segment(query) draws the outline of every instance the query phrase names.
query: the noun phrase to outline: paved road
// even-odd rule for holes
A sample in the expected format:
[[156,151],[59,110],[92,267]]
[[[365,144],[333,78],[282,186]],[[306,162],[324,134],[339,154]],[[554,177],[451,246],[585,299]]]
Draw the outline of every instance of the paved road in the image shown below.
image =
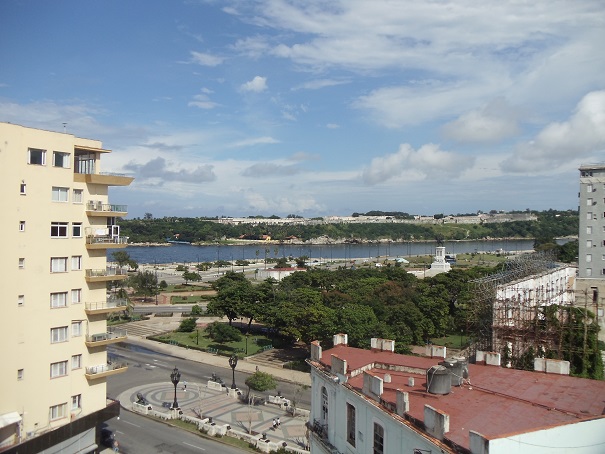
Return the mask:
[[114,418],[107,422],[107,429],[111,430],[119,444],[120,452],[128,454],[152,453],[197,454],[203,453],[240,454],[247,451],[226,445],[217,441],[204,438],[183,430],[178,430],[168,425],[134,413],[122,411],[120,418]]
[[[224,357],[217,358],[214,364],[201,363],[157,352],[127,341],[108,347],[109,356],[119,362],[126,362],[130,365],[126,372],[112,376],[108,379],[107,391],[110,398],[117,399],[120,393],[134,387],[164,381],[170,384],[170,374],[174,367],[178,368],[182,375],[182,380],[192,383],[205,383],[212,378],[212,374],[216,373],[226,384],[231,385],[233,377],[232,371],[228,365],[228,359]],[[275,376],[279,384],[278,389],[284,397],[291,399],[296,393],[300,394],[299,403],[300,408],[310,409],[311,399],[311,394],[309,389],[300,393],[298,384],[290,382],[287,377],[279,377],[284,374],[284,370],[275,370]],[[236,368],[235,375],[236,385],[245,390],[245,379],[251,375],[250,371],[244,372]],[[264,395],[275,394],[276,389],[266,393],[255,393]],[[263,368],[265,372],[271,373],[271,370]],[[219,365],[222,360],[224,366]]]

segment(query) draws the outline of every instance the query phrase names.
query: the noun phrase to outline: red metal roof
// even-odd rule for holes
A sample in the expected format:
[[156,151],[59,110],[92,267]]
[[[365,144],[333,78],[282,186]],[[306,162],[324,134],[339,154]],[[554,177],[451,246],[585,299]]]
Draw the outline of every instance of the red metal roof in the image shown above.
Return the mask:
[[[440,362],[444,358],[428,358],[396,354],[391,352],[366,350],[349,347],[341,344],[323,352],[321,364],[330,366],[330,355],[334,354],[347,362],[348,385],[361,392],[363,385],[363,374],[356,370],[374,364],[367,372],[384,379],[386,373],[390,374],[391,383],[384,382],[382,399],[396,407],[396,389],[409,393],[410,409],[408,415],[423,421],[425,403],[450,415],[450,430],[444,437],[461,446],[469,449],[469,429],[478,432],[487,438],[498,438],[516,433],[530,432],[541,428],[571,423],[602,416],[605,412],[605,382],[554,374],[509,369],[495,366],[469,364],[469,382],[459,387],[453,386],[448,395],[438,395],[426,393],[426,375],[413,369],[426,370]],[[387,370],[379,365],[400,366],[408,371]],[[408,386],[408,377],[414,377],[415,386]]]

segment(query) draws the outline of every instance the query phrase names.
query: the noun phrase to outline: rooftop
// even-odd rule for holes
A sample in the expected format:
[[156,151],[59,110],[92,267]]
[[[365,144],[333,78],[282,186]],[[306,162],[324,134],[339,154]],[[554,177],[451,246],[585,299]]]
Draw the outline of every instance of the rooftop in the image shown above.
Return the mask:
[[[329,372],[331,355],[347,361],[347,386],[362,394],[364,372],[383,379],[382,405],[396,409],[396,389],[409,393],[409,410],[406,414],[419,421],[424,421],[424,406],[428,405],[449,415],[449,431],[444,437],[457,445],[469,449],[469,429],[478,432],[488,439],[499,438],[547,427],[572,423],[585,419],[601,418],[605,412],[605,382],[556,374],[516,370],[494,366],[468,364],[469,377],[460,387],[452,386],[450,394],[442,395],[428,393],[426,389],[426,370],[438,364],[443,358],[418,357],[398,354],[388,351],[364,350],[341,344],[323,352],[321,361],[315,365]],[[390,374],[390,382],[384,380],[385,374]],[[414,378],[414,384],[409,386],[409,377]]]

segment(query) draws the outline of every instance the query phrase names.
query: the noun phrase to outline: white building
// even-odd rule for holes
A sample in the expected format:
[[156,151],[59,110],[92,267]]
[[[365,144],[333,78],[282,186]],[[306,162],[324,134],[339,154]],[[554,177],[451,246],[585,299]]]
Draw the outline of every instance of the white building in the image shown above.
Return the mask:
[[0,234],[5,240],[0,266],[3,279],[0,287],[3,321],[0,337],[2,364],[0,372],[0,450],[4,453],[88,453],[97,450],[96,429],[100,423],[119,414],[119,403],[106,400],[106,378],[127,369],[119,364],[108,362],[106,345],[126,339],[125,330],[107,328],[107,314],[125,309],[127,301],[107,298],[106,282],[126,278],[126,271],[106,268],[106,249],[126,247],[126,238],[121,237],[116,219],[126,215],[126,207],[109,203],[108,186],[128,186],[132,178],[101,173],[101,156],[111,151],[103,149],[100,141],[0,122],[0,179],[3,214]]
[[569,369],[563,361],[537,359],[536,369],[547,372],[530,372],[499,367],[500,354],[481,352],[482,364],[467,364],[465,360],[448,360],[437,366],[440,359],[394,354],[394,341],[372,338],[372,350],[363,350],[347,346],[347,334],[334,335],[334,347],[324,352],[318,342],[312,343],[311,353],[312,399],[310,421],[311,452],[315,454],[339,454],[368,453],[379,454],[470,453],[475,454],[558,453],[601,454],[605,445],[605,382],[560,375]]
[[605,304],[604,300],[605,290],[605,163],[599,164],[583,165],[579,168],[580,174],[579,209],[579,240],[577,296],[576,304],[591,311],[596,315],[600,328],[599,339],[605,342]]

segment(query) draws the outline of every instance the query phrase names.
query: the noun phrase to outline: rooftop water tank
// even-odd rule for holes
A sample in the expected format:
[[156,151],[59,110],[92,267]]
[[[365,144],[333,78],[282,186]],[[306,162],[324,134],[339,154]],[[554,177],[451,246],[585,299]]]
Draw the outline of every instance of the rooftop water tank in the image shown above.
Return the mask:
[[449,369],[444,366],[440,365],[435,365],[426,371],[427,390],[429,393],[443,395],[449,394],[451,390],[451,381]]
[[454,386],[461,386],[463,378],[468,378],[468,371],[466,377],[464,375],[464,369],[466,365],[466,361],[462,358],[448,358],[438,364],[445,367],[449,370],[451,385]]

